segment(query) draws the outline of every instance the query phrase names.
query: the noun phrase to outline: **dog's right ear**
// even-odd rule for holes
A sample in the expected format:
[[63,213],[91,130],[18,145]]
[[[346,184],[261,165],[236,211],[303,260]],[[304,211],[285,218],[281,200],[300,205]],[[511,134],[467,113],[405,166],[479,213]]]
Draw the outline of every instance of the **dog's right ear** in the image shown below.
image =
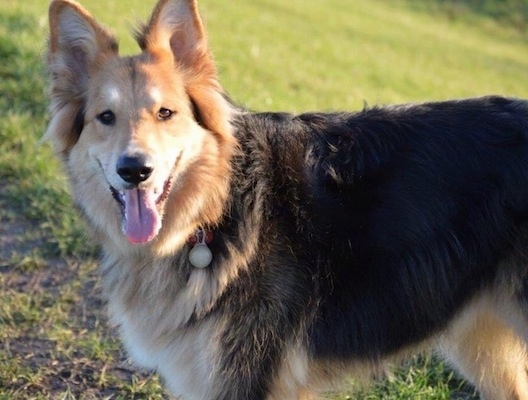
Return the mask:
[[[73,0],[53,0],[49,7],[49,22],[50,32],[48,44],[47,61],[50,83],[50,91],[51,103],[50,110],[52,118],[45,138],[52,139],[58,152],[64,152],[74,144],[82,127],[83,97],[88,86],[91,71],[109,57],[118,57],[118,47],[115,38],[102,25],[98,24],[88,11]],[[78,121],[73,123],[67,121]]]
[[104,57],[117,55],[118,46],[114,36],[107,31],[102,25],[98,24],[88,11],[73,0],[54,0],[50,3],[49,14],[50,35],[48,46],[48,56],[51,63],[52,73],[56,72],[67,73],[76,85],[82,84],[84,79],[88,77],[90,68],[94,67],[97,62],[101,61]]

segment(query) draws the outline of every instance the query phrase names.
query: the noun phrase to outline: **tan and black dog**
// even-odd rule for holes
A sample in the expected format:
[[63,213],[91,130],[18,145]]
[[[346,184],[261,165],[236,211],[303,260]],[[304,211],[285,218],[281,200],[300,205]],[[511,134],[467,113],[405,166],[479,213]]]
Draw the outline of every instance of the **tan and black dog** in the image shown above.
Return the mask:
[[47,56],[52,114],[46,136],[62,158],[76,205],[89,224],[102,250],[102,276],[110,313],[129,352],[139,364],[159,371],[171,393],[186,400],[279,400],[309,398],[346,375],[365,376],[380,370],[385,363],[428,346],[439,351],[490,400],[528,399],[526,342],[528,337],[528,104],[522,100],[494,97],[369,109],[353,113],[254,113],[232,104],[220,85],[195,0],[160,0],[149,21],[136,35],[142,54],[120,58],[115,38],[80,5],[70,0],[53,0],[50,6],[50,36]]

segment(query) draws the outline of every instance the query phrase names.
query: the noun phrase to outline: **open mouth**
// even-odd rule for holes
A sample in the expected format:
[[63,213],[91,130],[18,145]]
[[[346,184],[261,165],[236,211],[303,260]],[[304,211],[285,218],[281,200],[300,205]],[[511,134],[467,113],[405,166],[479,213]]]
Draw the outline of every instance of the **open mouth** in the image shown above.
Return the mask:
[[165,203],[169,196],[172,185],[172,176],[165,181],[161,192],[155,189],[150,189],[136,188],[124,190],[118,190],[111,186],[110,189],[113,197],[120,206],[123,216],[122,231],[130,242],[135,244],[146,243],[154,239],[157,235],[162,225],[162,217]]

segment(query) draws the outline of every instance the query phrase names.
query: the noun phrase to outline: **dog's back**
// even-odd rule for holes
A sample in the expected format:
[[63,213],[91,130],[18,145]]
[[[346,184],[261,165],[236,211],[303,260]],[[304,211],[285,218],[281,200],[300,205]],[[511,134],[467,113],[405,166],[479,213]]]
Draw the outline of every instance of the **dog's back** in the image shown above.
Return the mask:
[[[259,259],[263,260],[262,275],[277,276],[275,290],[268,300],[278,299],[292,310],[297,303],[314,307],[299,307],[296,315],[302,315],[309,355],[323,361],[325,373],[348,360],[362,360],[366,366],[433,338],[440,339],[439,347],[473,382],[490,382],[481,385],[482,391],[492,393],[492,398],[510,398],[505,393],[525,393],[524,346],[514,332],[511,323],[526,327],[523,303],[526,298],[526,221],[528,206],[528,104],[522,100],[488,97],[477,99],[371,109],[353,114],[245,114],[234,120],[235,132],[251,160],[244,158],[242,164],[250,168],[238,174],[269,186],[260,209],[262,232],[259,243],[274,244],[260,247]],[[294,287],[279,282],[289,276],[297,276]],[[244,320],[247,316],[238,314],[233,320]],[[277,243],[277,231],[282,239]]]

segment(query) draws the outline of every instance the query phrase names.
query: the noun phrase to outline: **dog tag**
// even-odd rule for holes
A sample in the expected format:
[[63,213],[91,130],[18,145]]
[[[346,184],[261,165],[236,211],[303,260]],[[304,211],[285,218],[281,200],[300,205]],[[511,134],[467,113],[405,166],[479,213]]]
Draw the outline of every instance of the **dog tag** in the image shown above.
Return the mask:
[[197,243],[191,250],[189,254],[189,260],[192,265],[197,268],[205,268],[211,263],[212,259],[212,253],[205,243]]

